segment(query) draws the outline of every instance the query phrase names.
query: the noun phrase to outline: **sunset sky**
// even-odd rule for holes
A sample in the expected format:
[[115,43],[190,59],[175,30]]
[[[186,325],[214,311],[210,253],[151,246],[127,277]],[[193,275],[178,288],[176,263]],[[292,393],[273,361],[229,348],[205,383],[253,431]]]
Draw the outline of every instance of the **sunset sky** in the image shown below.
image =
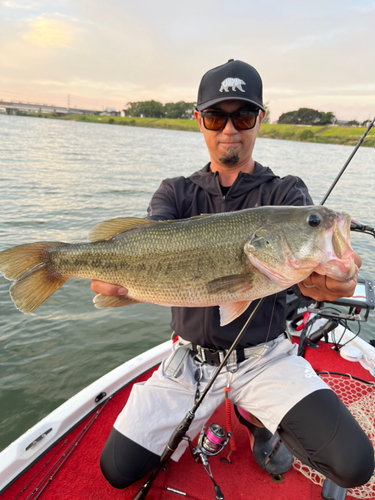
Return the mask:
[[272,122],[282,113],[303,107],[334,112],[338,119],[355,119],[362,121],[375,116],[375,0],[221,0],[47,0],[0,0],[0,100],[22,101],[101,110],[107,107],[123,109],[127,102],[154,99],[162,102],[195,101],[201,76],[209,69],[226,62],[230,58],[243,60],[253,65],[261,74],[264,86],[264,101],[269,103]]

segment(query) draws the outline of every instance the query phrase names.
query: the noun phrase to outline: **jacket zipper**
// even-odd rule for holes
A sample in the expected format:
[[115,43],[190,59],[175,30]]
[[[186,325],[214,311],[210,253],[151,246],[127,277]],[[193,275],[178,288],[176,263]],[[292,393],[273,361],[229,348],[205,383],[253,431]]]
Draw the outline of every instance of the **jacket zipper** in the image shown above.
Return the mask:
[[217,172],[215,172],[215,176],[216,180],[217,188],[221,196],[221,212],[225,212],[225,209],[226,195],[224,195],[222,194],[220,185],[219,181],[219,177]]

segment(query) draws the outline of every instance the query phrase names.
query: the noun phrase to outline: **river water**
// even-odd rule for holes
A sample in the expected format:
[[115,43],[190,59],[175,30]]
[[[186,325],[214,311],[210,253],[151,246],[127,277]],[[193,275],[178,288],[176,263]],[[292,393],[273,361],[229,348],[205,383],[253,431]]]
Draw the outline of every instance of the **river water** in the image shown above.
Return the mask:
[[[163,178],[189,174],[203,167],[209,161],[203,137],[197,133],[51,120],[36,118],[0,115],[0,251],[15,245],[41,240],[77,242],[85,240],[90,229],[100,221],[119,216],[145,216],[149,199]],[[16,310],[9,296],[9,282],[0,275],[0,450],[44,416],[94,380],[125,361],[170,337],[170,309],[148,304],[100,311],[93,307],[89,281],[73,278],[34,313],[27,316]],[[316,203],[320,201],[351,152],[352,147],[262,139],[258,139],[253,157],[280,176],[294,174],[304,178]],[[349,212],[353,217],[374,227],[375,149],[361,147],[326,205]],[[352,245],[364,260],[360,275],[375,279],[375,240],[369,236],[352,233]],[[375,320],[371,318],[362,327],[361,336],[367,339],[374,338]]]

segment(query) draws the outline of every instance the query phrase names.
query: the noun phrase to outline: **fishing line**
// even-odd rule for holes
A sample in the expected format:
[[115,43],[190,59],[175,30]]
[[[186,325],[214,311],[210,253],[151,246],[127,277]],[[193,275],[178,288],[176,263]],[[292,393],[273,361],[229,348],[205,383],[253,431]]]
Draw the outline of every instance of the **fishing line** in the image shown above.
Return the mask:
[[[142,486],[138,492],[133,498],[133,500],[141,500],[145,499],[154,481],[158,474],[165,466],[170,459],[180,443],[185,437],[195,416],[197,410],[201,404],[204,398],[212,386],[220,372],[226,363],[229,357],[237,346],[254,316],[264,302],[265,296],[259,300],[259,301],[249,317],[235,340],[230,348],[203,392],[195,403],[193,409],[188,412],[183,420],[177,427],[170,438],[168,443],[161,456],[159,463],[155,468],[146,482]],[[340,178],[375,122],[375,116],[343,167],[320,203],[320,206],[324,204]],[[304,334],[306,335],[307,327]],[[219,495],[217,498],[221,498]]]
[[[360,139],[347,160],[342,168],[332,183],[330,187],[320,203],[320,205],[324,205],[326,201],[341,177],[352,159],[363,142],[369,132],[374,125],[375,121],[375,117],[369,124],[366,130]],[[351,221],[351,229],[355,231],[362,232],[369,234],[375,237],[375,233],[374,228],[369,227],[361,224],[355,221]],[[339,341],[334,345],[338,346],[340,342],[344,335],[347,328],[347,324],[343,325],[345,329]],[[358,336],[361,329],[360,323],[358,322],[359,326],[359,330],[354,338]],[[351,339],[343,345],[342,344],[341,348],[348,343],[353,339]]]
[[243,335],[247,329],[256,313],[259,309],[263,303],[266,297],[262,297],[259,301],[250,315],[236,338],[220,364],[217,369],[213,376],[209,382],[191,411],[192,413],[196,412],[203,400],[215,381],[221,370],[225,365],[228,359],[232,353],[236,348],[242,338]]
[[325,202],[334,188],[344,172],[357,151],[363,142],[368,133],[373,126],[375,122],[375,116],[374,119],[371,121],[366,130],[358,142],[351,154],[339,173],[320,203],[320,205],[324,205]]
[[267,334],[265,341],[266,344],[268,341],[269,336],[273,319],[275,307],[277,296],[278,295],[276,292],[274,299],[272,311],[270,319],[269,326]]
[[142,486],[138,492],[133,498],[133,500],[141,500],[145,499],[154,481],[158,474],[165,466],[170,459],[180,443],[184,438],[195,416],[195,414],[203,400],[215,381],[221,370],[224,366],[230,356],[237,346],[250,323],[261,306],[264,303],[265,297],[262,297],[259,301],[250,315],[220,364],[199,398],[195,403],[193,409],[189,410],[185,417],[175,430],[172,435],[160,458],[159,464],[155,468],[146,482]]

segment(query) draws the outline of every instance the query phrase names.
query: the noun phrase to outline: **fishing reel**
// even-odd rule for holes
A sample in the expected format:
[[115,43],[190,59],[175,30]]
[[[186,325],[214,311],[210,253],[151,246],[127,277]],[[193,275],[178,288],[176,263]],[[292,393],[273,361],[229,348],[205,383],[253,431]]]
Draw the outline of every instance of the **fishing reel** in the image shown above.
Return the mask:
[[188,441],[190,450],[193,457],[197,463],[202,463],[204,468],[214,485],[215,495],[216,500],[223,500],[224,496],[219,486],[214,479],[212,473],[210,465],[207,458],[219,454],[229,442],[232,434],[231,432],[226,433],[224,429],[219,424],[210,424],[207,430],[205,424],[202,428],[198,439],[198,443],[196,447],[194,447],[189,436],[184,436],[184,440]]

